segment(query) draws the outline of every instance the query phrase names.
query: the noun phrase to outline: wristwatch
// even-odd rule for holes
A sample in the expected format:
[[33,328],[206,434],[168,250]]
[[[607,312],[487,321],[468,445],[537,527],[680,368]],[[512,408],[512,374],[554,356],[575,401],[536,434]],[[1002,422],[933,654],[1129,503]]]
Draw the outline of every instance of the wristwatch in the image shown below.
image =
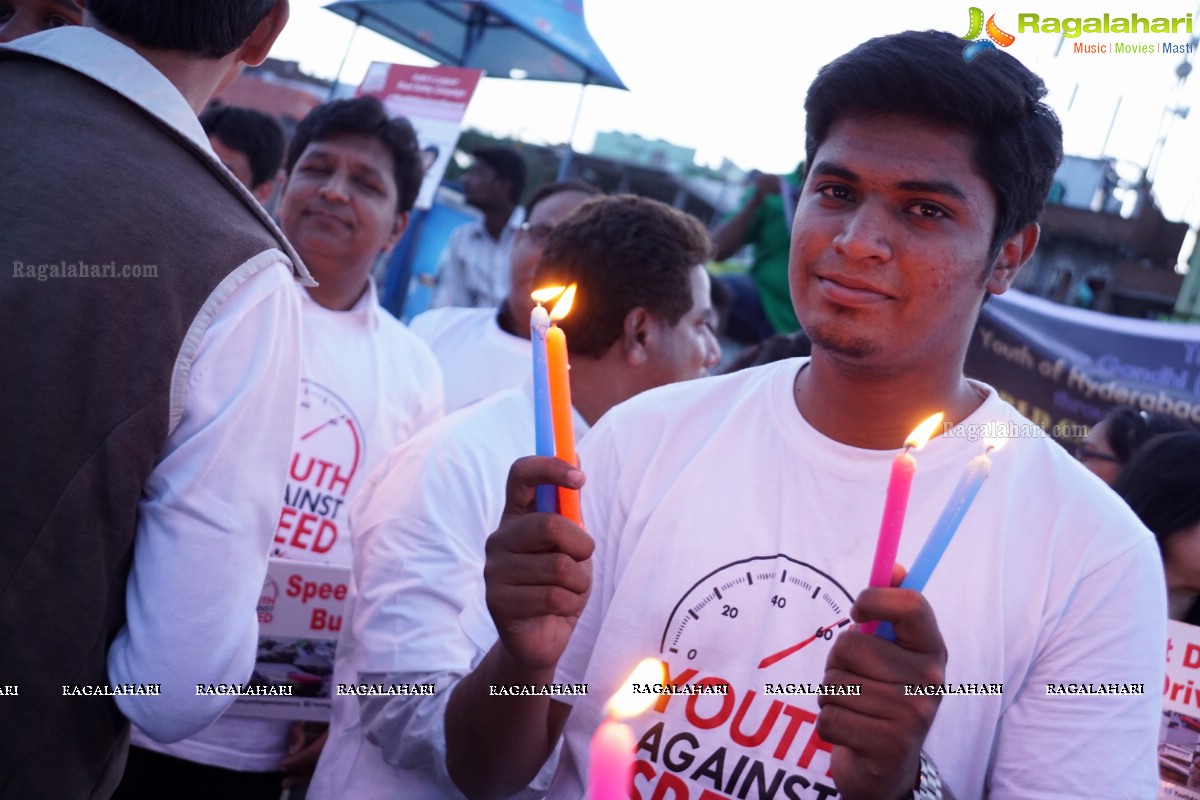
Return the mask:
[[941,800],[943,796],[940,776],[935,765],[926,753],[922,750],[920,754],[920,764],[918,784],[912,793],[912,800]]

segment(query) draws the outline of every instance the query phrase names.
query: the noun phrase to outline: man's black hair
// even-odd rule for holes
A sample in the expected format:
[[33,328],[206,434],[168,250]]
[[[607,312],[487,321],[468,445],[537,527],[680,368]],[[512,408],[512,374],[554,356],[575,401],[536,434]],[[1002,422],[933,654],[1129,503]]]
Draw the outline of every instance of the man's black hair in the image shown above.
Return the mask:
[[974,138],[974,167],[993,190],[997,203],[997,215],[993,228],[991,258],[998,254],[1002,241],[1039,218],[1062,154],[1062,128],[1056,115],[1041,99],[1047,94],[1043,81],[1015,58],[999,50],[980,55],[968,64],[962,59],[964,41],[951,33],[935,31],[909,31],[869,40],[822,68],[810,88],[806,101],[806,161],[812,167],[814,155],[836,120],[890,114],[913,116],[965,132]]
[[285,134],[281,124],[272,116],[253,109],[229,106],[215,106],[205,110],[198,118],[206,134],[219,140],[227,147],[245,154],[250,164],[252,188],[256,188],[276,175],[283,161],[285,146]]
[[694,305],[691,283],[692,269],[702,265],[712,256],[712,244],[706,229],[696,218],[656,200],[628,194],[592,197],[552,229],[535,274],[535,286],[578,284],[578,292],[569,315],[561,321],[571,354],[600,358],[622,334],[625,319],[629,312],[640,307],[673,327]]
[[552,196],[562,193],[572,192],[584,194],[590,196],[595,196],[603,194],[602,190],[593,184],[579,179],[569,179],[544,185],[536,191],[527,204],[525,213],[526,219],[530,217],[538,204]]
[[485,164],[493,170],[500,179],[508,182],[510,187],[509,196],[512,203],[518,204],[525,190],[527,169],[525,160],[517,150],[511,148],[493,147],[475,149],[472,154],[475,159]]
[[327,140],[343,134],[353,134],[378,139],[392,155],[394,176],[398,195],[398,213],[411,211],[419,191],[423,177],[423,169],[417,136],[410,122],[404,117],[389,118],[380,101],[376,97],[364,96],[351,99],[336,100],[313,108],[297,126],[287,155],[286,170],[289,176],[301,155],[310,143]]
[[127,38],[146,48],[181,51],[206,58],[220,58],[239,48],[274,6],[278,0],[88,0],[87,9],[106,30]]

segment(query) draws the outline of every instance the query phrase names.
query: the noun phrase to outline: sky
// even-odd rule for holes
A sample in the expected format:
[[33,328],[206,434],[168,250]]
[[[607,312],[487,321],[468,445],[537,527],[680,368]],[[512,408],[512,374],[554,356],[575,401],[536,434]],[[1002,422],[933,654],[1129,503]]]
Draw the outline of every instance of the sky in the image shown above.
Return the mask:
[[[481,81],[463,125],[540,144],[566,141],[578,111],[573,147],[589,152],[598,131],[624,131],[696,149],[698,163],[716,166],[726,157],[744,169],[787,172],[803,157],[804,93],[819,67],[868,38],[907,29],[941,28],[962,36],[968,31],[970,2],[870,0],[844,0],[822,11],[820,22],[811,10],[819,4],[789,0],[584,0],[585,18],[591,34],[630,90],[491,78]],[[1063,120],[1065,152],[1086,157],[1113,156],[1126,177],[1139,175],[1166,134],[1154,171],[1155,193],[1168,218],[1200,225],[1200,75],[1193,74],[1181,85],[1175,71],[1185,56],[1172,54],[1086,54],[1073,52],[1073,43],[1187,43],[1188,35],[1087,34],[1071,40],[1052,33],[1018,33],[1018,12],[1056,18],[1113,16],[1193,17],[1193,37],[1200,37],[1199,0],[1024,0],[989,6],[974,0],[1001,28],[1017,37],[1007,50],[1045,79],[1049,92],[1047,100]],[[329,0],[292,0],[292,15],[271,56],[298,61],[305,72],[332,79],[345,56],[340,79],[357,84],[372,61],[428,65],[433,61],[352,23],[322,8]],[[1184,117],[1165,110],[1185,106],[1195,112]]]

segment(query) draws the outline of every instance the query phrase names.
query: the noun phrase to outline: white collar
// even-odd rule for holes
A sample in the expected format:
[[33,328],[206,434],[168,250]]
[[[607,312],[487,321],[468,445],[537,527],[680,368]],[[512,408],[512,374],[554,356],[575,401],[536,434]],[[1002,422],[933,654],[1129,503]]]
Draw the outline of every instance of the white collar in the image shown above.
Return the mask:
[[216,158],[195,113],[174,84],[135,50],[94,28],[69,26],[41,32],[13,41],[3,47],[43,58],[83,74],[134,102]]
[[[23,37],[0,47],[39,57],[81,73],[133,102],[187,139],[221,169],[229,171],[215,154],[196,114],[175,85],[137,51],[94,28],[67,26]],[[283,251],[292,262],[294,271],[302,285],[316,285],[307,268],[283,235],[278,233]],[[249,191],[229,172],[233,185],[259,209],[258,216],[263,223],[278,232],[276,224]]]

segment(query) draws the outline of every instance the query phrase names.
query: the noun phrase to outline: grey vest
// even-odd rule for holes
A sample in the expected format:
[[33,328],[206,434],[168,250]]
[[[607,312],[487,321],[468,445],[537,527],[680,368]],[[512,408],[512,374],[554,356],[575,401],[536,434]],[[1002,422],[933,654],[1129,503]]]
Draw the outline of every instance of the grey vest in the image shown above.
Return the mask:
[[[0,798],[108,798],[122,775],[129,725],[110,698],[63,697],[63,685],[108,683],[105,653],[125,618],[124,600],[141,488],[167,442],[172,371],[189,327],[216,286],[246,260],[272,247],[291,252],[263,220],[263,212],[232,188],[236,185],[184,138],[129,101],[83,75],[38,58],[0,51],[0,352],[0,687],[18,685],[19,696],[0,696]],[[35,274],[105,265],[155,265],[155,278],[62,277],[40,281]]]

